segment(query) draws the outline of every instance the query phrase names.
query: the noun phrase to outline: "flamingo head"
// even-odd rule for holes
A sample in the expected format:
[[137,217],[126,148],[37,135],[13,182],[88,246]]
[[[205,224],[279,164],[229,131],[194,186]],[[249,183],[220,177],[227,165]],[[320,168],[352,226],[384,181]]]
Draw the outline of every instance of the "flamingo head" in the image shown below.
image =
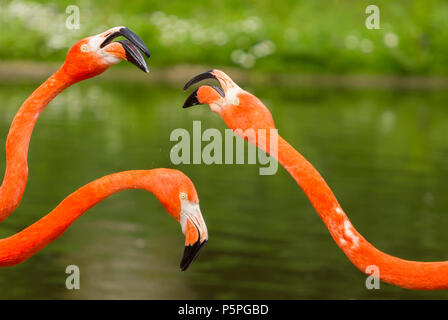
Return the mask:
[[[149,72],[148,68],[142,53],[148,57],[150,56],[148,49],[138,35],[129,29],[121,26],[112,28],[100,34],[84,38],[76,43],[69,51],[63,66],[64,71],[76,81],[87,79],[100,74],[113,65],[118,63],[122,60],[127,60],[145,72]],[[119,36],[122,36],[127,39],[114,42],[112,41]]]
[[162,204],[170,215],[178,221],[185,236],[185,247],[183,257],[180,264],[181,271],[185,271],[197,256],[199,252],[208,240],[208,231],[200,209],[198,196],[194,186],[190,179],[180,171],[172,169],[155,169],[151,172],[157,172],[157,183],[153,183],[152,179],[148,185],[148,191],[154,192],[154,194]]
[[185,108],[201,104],[208,104],[213,112],[218,113],[223,119],[229,128],[234,130],[239,129],[243,130],[252,129],[274,129],[275,127],[271,113],[257,97],[242,89],[226,74],[221,70],[213,69],[196,76],[192,79],[184,86],[184,91],[192,85],[202,80],[210,78],[215,79],[219,82],[221,88],[213,86],[203,85],[192,92],[185,102],[183,107]]

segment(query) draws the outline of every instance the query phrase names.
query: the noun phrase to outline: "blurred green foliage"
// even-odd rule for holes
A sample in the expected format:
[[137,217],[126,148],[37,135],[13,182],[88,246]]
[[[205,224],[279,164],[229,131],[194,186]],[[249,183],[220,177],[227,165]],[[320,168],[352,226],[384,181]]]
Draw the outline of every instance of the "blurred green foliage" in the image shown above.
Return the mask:
[[[126,25],[140,35],[147,43],[153,55],[151,65],[162,66],[177,64],[203,64],[213,66],[237,66],[270,72],[418,74],[444,75],[448,73],[448,2],[440,0],[418,1],[349,1],[325,0],[303,1],[296,0],[276,1],[261,0],[257,1],[221,0],[195,1],[173,0],[168,1],[74,0],[48,1],[0,0],[0,16],[2,28],[0,39],[0,59],[60,61],[74,42],[84,36],[103,31],[111,26]],[[366,7],[375,3],[380,9],[380,30],[370,30],[365,27]],[[70,30],[65,27],[67,5],[77,5],[80,10],[80,30]]]

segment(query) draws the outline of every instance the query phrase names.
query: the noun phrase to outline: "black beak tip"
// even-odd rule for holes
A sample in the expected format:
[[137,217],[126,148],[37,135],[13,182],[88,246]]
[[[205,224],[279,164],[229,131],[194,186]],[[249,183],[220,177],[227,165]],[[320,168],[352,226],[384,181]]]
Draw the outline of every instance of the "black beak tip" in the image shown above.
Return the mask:
[[123,26],[120,30],[121,35],[122,35],[129,40],[141,50],[148,58],[150,57],[150,53],[148,49],[143,41],[138,35],[128,28]]
[[185,101],[183,107],[184,108],[186,108],[201,104],[198,99],[197,96],[198,89],[197,89],[191,93]]
[[135,63],[132,64],[134,64],[140,69],[144,72],[147,73],[149,73],[149,69],[146,63],[146,61],[142,60],[140,61],[139,61]]
[[126,59],[133,64],[146,73],[150,73],[145,60],[138,48],[134,43],[129,40],[121,40],[119,41],[118,41],[123,47],[126,53]]
[[187,82],[184,87],[184,90],[188,89],[190,86],[196,83],[205,79],[210,79],[208,78],[216,79],[215,74],[214,76],[212,72],[215,70],[211,69],[196,76]]
[[208,240],[204,240],[202,243],[199,241],[196,242],[192,245],[185,246],[183,257],[180,264],[181,271],[186,271],[191,264],[196,258],[198,256],[199,252],[203,246],[204,246],[207,241]]

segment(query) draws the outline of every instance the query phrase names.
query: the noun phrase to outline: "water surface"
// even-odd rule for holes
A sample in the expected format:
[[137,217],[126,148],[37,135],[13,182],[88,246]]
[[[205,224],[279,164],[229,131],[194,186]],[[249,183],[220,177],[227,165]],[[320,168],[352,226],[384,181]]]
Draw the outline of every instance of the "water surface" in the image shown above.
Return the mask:
[[[366,277],[353,266],[333,241],[327,230],[303,193],[283,168],[272,176],[260,176],[258,165],[171,165],[169,151],[175,143],[168,140],[174,128],[192,129],[192,120],[202,120],[202,128],[226,129],[223,121],[206,107],[181,109],[186,94],[179,88],[103,82],[94,79],[70,88],[54,100],[41,115],[32,137],[29,158],[29,182],[21,205],[11,216],[0,224],[0,237],[7,237],[23,229],[50,211],[71,192],[90,181],[110,173],[126,170],[174,167],[184,171],[195,183],[211,238],[200,256],[187,272],[180,272],[179,263],[183,250],[183,236],[179,227],[152,195],[140,190],[127,191],[113,196],[92,209],[71,226],[63,236],[21,265],[0,269],[0,299],[107,299],[111,298],[178,299],[325,299],[448,298],[448,292],[412,292],[381,283],[381,290],[367,290],[364,285]],[[280,133],[312,162],[325,178],[358,231],[379,249],[402,258],[427,261],[448,259],[448,214],[448,145],[446,136],[448,127],[447,93],[430,91],[395,91],[292,89],[249,87],[271,110]],[[12,119],[19,106],[38,84],[4,84],[0,84],[0,138],[3,146]],[[65,267],[72,263],[81,268],[81,290],[71,292],[65,288]],[[2,173],[6,164],[2,159],[0,166]]]

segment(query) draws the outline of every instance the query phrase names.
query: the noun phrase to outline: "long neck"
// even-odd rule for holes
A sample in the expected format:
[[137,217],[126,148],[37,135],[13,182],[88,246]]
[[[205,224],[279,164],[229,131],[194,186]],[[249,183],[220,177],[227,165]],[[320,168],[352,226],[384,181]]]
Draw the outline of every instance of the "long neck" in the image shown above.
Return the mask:
[[166,170],[168,169],[158,169],[154,170],[142,170],[128,171],[117,173],[100,178],[82,187],[63,200],[54,210],[32,225],[11,237],[0,240],[0,266],[12,266],[22,262],[36,253],[63,234],[66,229],[85,212],[97,204],[113,194],[128,189],[143,189],[154,193],[156,196],[162,192],[163,185],[161,185],[158,171]]
[[438,262],[421,262],[404,260],[389,255],[378,250],[362,237],[352,225],[329,187],[316,169],[297,151],[282,138],[278,135],[278,161],[290,174],[300,186],[327,227],[335,241],[354,265],[364,273],[368,273],[372,270],[370,266],[378,267],[379,278],[384,281],[404,288],[424,290],[448,289],[448,261]]
[[11,125],[6,142],[6,169],[3,182],[0,188],[0,222],[12,213],[19,204],[25,189],[28,173],[27,157],[29,144],[33,129],[37,119],[42,111],[53,98],[66,88],[75,82],[65,75],[63,68],[54,74],[35,90],[23,104],[15,116]]

